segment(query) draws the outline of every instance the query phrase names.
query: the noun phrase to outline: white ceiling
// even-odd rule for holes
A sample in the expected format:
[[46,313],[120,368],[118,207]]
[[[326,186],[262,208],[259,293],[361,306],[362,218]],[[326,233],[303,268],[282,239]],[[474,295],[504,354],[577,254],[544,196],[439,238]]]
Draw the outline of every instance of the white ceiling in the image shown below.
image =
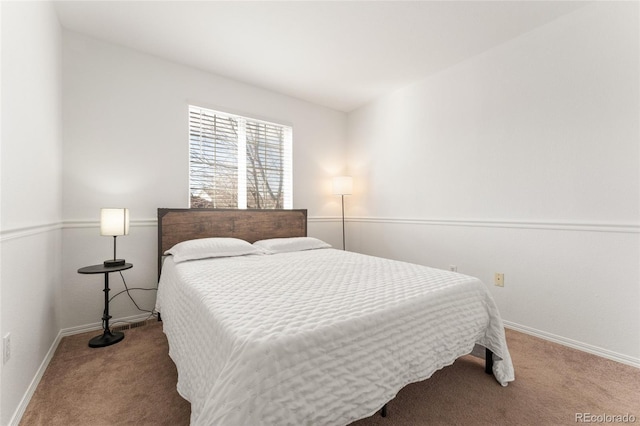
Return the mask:
[[295,1],[282,2],[259,1],[57,1],[55,5],[61,24],[65,28],[216,74],[339,110],[348,112],[386,93],[412,83],[547,23],[584,5],[578,1]]

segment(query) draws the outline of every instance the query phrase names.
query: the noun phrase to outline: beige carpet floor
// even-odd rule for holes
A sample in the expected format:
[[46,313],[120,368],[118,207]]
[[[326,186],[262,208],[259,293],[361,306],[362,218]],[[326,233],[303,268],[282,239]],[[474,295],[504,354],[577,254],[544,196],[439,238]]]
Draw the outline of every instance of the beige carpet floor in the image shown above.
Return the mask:
[[[636,423],[640,424],[640,369],[628,366],[535,338],[507,329],[507,339],[516,370],[516,381],[503,388],[490,376],[484,373],[482,361],[469,357],[460,358],[455,364],[436,373],[431,379],[406,386],[388,405],[388,417],[373,416],[353,423],[358,426],[381,425],[387,426],[410,425],[575,425],[579,419],[602,420],[620,420],[624,418],[596,416],[634,416]],[[168,354],[168,345],[159,323],[151,325],[124,331],[126,337],[121,343],[105,348],[91,349],[87,345],[89,339],[100,333],[93,332],[63,338],[19,425],[92,425],[189,425],[190,405],[176,393],[177,372]]]

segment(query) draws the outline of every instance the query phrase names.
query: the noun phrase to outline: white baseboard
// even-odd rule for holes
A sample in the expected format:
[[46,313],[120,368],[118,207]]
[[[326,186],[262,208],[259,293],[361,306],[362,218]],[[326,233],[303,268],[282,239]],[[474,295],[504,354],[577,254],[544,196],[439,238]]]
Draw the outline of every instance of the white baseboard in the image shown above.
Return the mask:
[[[62,337],[69,336],[91,331],[100,330],[102,327],[102,322],[94,322],[96,323],[87,324],[79,326],[67,328],[60,331]],[[110,326],[113,326],[120,322],[137,322],[148,318],[151,314],[145,313],[132,316],[116,319],[110,320]]]
[[31,382],[28,388],[9,423],[9,426],[18,426],[35,391],[59,344],[62,338],[62,329],[55,338],[44,359],[38,369],[35,376]]
[[508,321],[503,321],[505,327],[517,331],[545,340],[595,355],[618,362],[638,368],[640,368],[640,359],[621,354],[605,349],[549,333]]
[[[63,337],[69,336],[102,329],[102,322],[97,322],[89,324],[73,327],[61,329],[52,344],[23,397],[8,424],[10,426],[18,426],[36,389],[57,349],[59,344]],[[131,316],[118,319],[111,321],[111,325],[121,321],[124,322],[137,322],[148,318],[150,314],[144,314]]]

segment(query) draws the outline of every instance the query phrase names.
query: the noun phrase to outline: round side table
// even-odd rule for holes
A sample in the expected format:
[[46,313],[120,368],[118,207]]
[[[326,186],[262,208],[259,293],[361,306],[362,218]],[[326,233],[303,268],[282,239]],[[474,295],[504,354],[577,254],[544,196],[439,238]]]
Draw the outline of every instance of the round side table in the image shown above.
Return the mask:
[[109,273],[116,272],[132,268],[134,266],[128,262],[123,265],[115,266],[104,266],[103,264],[88,266],[78,269],[78,273],[83,274],[104,274],[104,310],[102,318],[104,331],[102,335],[92,338],[89,342],[89,347],[96,348],[112,345],[124,339],[124,333],[116,331],[112,332],[109,328],[109,320],[112,318],[109,314]]

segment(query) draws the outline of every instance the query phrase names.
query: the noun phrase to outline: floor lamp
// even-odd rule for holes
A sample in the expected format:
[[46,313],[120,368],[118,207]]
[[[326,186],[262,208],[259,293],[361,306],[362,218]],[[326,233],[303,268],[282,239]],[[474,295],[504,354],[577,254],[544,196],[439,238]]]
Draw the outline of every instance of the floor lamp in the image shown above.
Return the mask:
[[333,178],[333,195],[341,195],[342,207],[342,228],[343,250],[346,250],[345,239],[345,227],[344,204],[344,195],[352,195],[352,190],[353,182],[352,177],[348,176],[339,176]]

